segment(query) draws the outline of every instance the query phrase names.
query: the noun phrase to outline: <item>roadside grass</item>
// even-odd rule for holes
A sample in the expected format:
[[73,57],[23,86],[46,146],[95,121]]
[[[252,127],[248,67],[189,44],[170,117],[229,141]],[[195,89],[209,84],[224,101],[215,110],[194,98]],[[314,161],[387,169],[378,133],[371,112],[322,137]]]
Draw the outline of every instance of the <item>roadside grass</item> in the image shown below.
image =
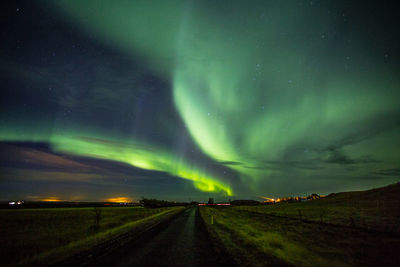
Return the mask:
[[[221,242],[240,265],[255,266],[397,266],[400,261],[400,238],[387,233],[371,232],[356,228],[335,226],[327,224],[311,223],[265,214],[237,210],[230,207],[215,208],[211,207],[200,207],[201,214],[212,236]],[[213,223],[211,226],[211,216],[213,216]]]
[[306,202],[286,203],[278,203],[273,205],[259,206],[236,206],[235,209],[272,215],[280,216],[307,221],[326,223],[330,224],[353,227],[386,232],[400,233],[400,184],[394,184],[386,187],[364,191],[337,193],[321,199]]
[[399,233],[400,221],[400,201],[399,185],[393,185],[388,187],[360,192],[339,193],[322,199],[303,203],[283,203],[265,206],[228,206],[200,207],[200,213],[211,235],[230,252],[238,263],[242,266],[399,266],[400,260],[400,237]]
[[[202,207],[200,210],[201,216],[205,219],[208,229],[213,232],[212,235],[217,237],[226,247],[228,251],[233,256],[240,266],[264,266],[267,262],[269,266],[310,266],[305,259],[313,258],[314,262],[318,262],[320,266],[324,265],[321,259],[303,247],[302,244],[290,240],[281,233],[276,231],[271,231],[266,228],[264,223],[248,216],[248,212],[239,212],[229,208],[214,208]],[[213,216],[213,223],[211,226],[211,216]]]
[[2,238],[0,245],[0,265],[7,265],[26,264],[32,261],[37,262],[47,262],[56,261],[69,256],[83,249],[89,249],[98,244],[116,236],[121,235],[129,231],[145,227],[171,216],[183,208],[170,208],[148,209],[140,207],[105,207],[101,209],[100,220],[96,223],[94,208],[58,208],[36,209],[4,210],[0,210],[0,235]]

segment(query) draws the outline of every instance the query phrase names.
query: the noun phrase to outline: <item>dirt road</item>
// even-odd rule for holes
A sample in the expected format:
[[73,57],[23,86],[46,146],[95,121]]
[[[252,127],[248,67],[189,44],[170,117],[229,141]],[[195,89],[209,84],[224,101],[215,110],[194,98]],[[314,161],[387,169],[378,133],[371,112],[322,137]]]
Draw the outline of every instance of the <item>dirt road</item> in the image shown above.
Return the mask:
[[161,229],[152,230],[143,237],[138,240],[134,240],[116,251],[90,264],[94,266],[205,266],[209,267],[214,266],[234,266],[229,256],[224,253],[216,253],[213,243],[208,234],[202,222],[197,208],[192,208],[183,212],[183,213]]

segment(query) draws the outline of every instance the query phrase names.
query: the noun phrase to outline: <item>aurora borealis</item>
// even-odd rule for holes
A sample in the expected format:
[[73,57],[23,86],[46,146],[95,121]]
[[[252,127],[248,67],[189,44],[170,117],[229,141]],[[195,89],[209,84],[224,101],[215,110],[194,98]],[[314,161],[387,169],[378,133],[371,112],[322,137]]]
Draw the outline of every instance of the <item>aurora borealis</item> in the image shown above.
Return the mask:
[[400,111],[399,38],[394,7],[373,2],[353,3],[340,1],[66,1],[10,2],[2,12],[3,38],[0,61],[2,88],[0,124],[1,158],[0,199],[21,197],[96,200],[124,197],[132,199],[144,196],[181,200],[203,200],[209,196],[225,199],[234,197],[255,199],[261,195],[275,196],[357,190],[385,185],[400,180]]

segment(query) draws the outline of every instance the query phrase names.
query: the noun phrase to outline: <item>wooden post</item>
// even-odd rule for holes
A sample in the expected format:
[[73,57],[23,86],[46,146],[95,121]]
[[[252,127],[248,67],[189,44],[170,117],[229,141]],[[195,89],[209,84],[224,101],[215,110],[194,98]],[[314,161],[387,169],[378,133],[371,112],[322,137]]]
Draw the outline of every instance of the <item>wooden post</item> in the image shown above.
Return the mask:
[[355,227],[355,223],[353,218],[351,215],[349,219],[350,219],[349,227],[350,226],[351,227]]

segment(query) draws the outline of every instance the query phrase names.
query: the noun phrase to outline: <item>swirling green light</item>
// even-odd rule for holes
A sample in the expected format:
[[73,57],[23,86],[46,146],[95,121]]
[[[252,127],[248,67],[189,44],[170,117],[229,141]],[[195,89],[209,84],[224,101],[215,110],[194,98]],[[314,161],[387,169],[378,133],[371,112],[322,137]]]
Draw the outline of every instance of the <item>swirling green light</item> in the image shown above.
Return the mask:
[[126,143],[97,141],[96,139],[63,137],[57,138],[53,145],[54,149],[64,152],[91,157],[118,161],[123,162],[142,169],[161,171],[182,178],[193,181],[194,186],[201,191],[210,192],[222,192],[229,196],[232,195],[232,190],[226,185],[202,171],[194,166],[189,164],[183,160],[177,158],[173,155],[166,152],[159,148],[155,148],[145,149],[132,146]]
[[[140,55],[147,68],[171,81],[173,88],[174,104],[192,137],[203,152],[216,160],[240,163],[231,167],[245,176],[261,180],[271,171],[245,168],[256,167],[266,161],[293,161],[311,158],[311,154],[302,153],[308,149],[313,151],[312,157],[317,158],[317,153],[321,148],[365,131],[388,114],[398,114],[399,81],[392,69],[376,56],[378,52],[371,46],[368,38],[353,30],[349,30],[348,35],[356,41],[349,43],[346,36],[338,34],[336,29],[341,29],[345,26],[334,14],[340,11],[334,2],[312,7],[288,2],[253,1],[249,4],[242,1],[233,1],[229,4],[219,4],[214,1],[138,1],[121,3],[106,1],[60,1],[56,3],[71,23],[76,23],[105,42],[133,56]],[[171,171],[176,175],[198,177],[192,173],[184,173],[164,166],[163,160],[151,160],[149,155],[136,155],[131,155],[132,165]]]
[[[0,132],[0,140],[5,141],[24,141],[49,142],[54,151],[76,155],[116,161],[128,164],[142,169],[159,171],[164,172],[177,177],[192,181],[195,188],[205,192],[219,192],[226,195],[231,196],[233,193],[230,187],[203,171],[198,167],[185,161],[184,159],[180,159],[158,147],[148,146],[142,143],[140,144],[124,141],[92,137],[84,137],[83,135],[53,134],[50,138],[45,134],[31,136],[24,134],[24,136],[14,133],[14,131],[9,130]],[[67,129],[64,133],[68,133]]]

